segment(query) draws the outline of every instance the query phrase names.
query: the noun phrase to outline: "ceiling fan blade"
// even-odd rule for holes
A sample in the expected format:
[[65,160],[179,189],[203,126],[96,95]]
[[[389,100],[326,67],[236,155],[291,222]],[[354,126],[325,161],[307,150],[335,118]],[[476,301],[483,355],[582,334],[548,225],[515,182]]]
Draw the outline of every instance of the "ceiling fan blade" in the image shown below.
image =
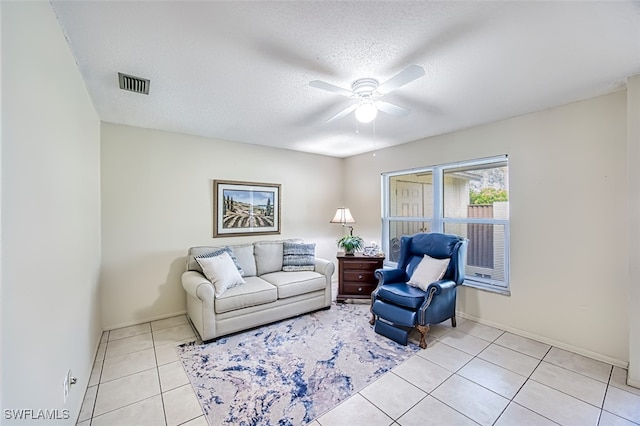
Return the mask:
[[326,122],[327,123],[337,120],[344,117],[355,110],[358,106],[358,104],[353,104],[344,109],[328,119]]
[[425,75],[425,71],[421,66],[417,65],[411,65],[382,84],[377,88],[377,92],[382,94],[386,94],[419,78]]
[[387,102],[383,101],[376,101],[375,104],[378,109],[379,110],[388,114],[396,116],[405,116],[409,114],[410,110],[406,108]]
[[350,97],[354,94],[351,91],[320,80],[316,80],[309,82],[310,86],[331,92],[336,93],[343,96]]

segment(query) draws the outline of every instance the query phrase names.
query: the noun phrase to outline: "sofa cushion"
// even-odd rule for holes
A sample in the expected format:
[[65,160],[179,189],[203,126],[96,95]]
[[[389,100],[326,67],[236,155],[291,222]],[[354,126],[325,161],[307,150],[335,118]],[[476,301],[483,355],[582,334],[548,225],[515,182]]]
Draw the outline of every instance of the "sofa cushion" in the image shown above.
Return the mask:
[[245,283],[229,254],[224,250],[220,255],[211,257],[196,257],[196,260],[203,270],[205,277],[214,285],[216,298],[220,296],[229,288]]
[[[236,258],[238,264],[243,271],[245,276],[255,276],[256,272],[255,259],[253,253],[253,244],[249,243],[250,244],[234,245],[228,246],[232,250]],[[194,257],[201,257],[213,252],[224,249],[226,246],[196,246],[189,249],[187,260],[187,270],[203,273],[202,269]]]
[[253,244],[249,243],[250,244],[234,245],[231,246],[239,264],[244,272],[245,277],[253,276],[257,276],[256,269],[256,264],[254,254],[254,248]]
[[292,272],[278,271],[261,276],[261,278],[277,287],[278,298],[282,299],[323,289],[327,286],[326,276],[312,271],[298,271]]
[[390,302],[395,305],[405,307],[415,310],[425,301],[426,293],[420,289],[404,283],[394,283],[392,284],[386,284],[379,287],[377,295],[378,298]]
[[254,253],[256,264],[256,274],[259,276],[272,272],[281,271],[283,266],[283,242],[303,243],[303,240],[297,239],[286,239],[288,240],[268,241],[262,241],[254,242]]
[[283,245],[283,264],[282,271],[315,271],[315,243],[306,244],[302,243],[284,242]]
[[239,272],[241,276],[244,276],[244,272],[238,261],[233,249],[228,246],[224,247],[202,255],[196,256],[196,260],[199,258],[203,258],[214,257],[218,256],[225,252],[229,254]]
[[254,243],[254,253],[256,264],[257,275],[260,276],[269,273],[282,270],[283,262],[283,241],[262,241]]
[[187,260],[187,270],[203,273],[201,266],[198,263],[195,258],[197,257],[204,256],[212,252],[223,249],[225,246],[199,246],[195,247],[190,247]]
[[195,257],[202,256],[217,250],[221,249],[223,247],[206,247],[200,246],[198,247],[191,247],[189,250],[187,260],[187,265],[186,269],[189,271],[195,271],[203,273],[202,268],[195,259]]
[[262,279],[254,276],[255,277],[246,277],[244,285],[234,287],[229,289],[219,297],[215,297],[214,306],[215,312],[219,314],[222,313],[257,305],[268,303],[276,301],[278,296],[276,287]]

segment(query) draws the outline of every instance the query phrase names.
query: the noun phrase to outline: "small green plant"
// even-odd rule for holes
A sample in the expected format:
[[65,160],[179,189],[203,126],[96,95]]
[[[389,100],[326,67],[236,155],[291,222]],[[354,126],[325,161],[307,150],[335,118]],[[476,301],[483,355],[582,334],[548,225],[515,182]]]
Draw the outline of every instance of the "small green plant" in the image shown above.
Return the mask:
[[495,202],[508,201],[508,194],[506,190],[502,189],[498,189],[489,187],[485,187],[478,191],[471,189],[469,193],[470,197],[470,204],[477,205],[489,205]]
[[362,238],[358,236],[346,235],[342,237],[337,241],[337,246],[345,250],[345,254],[351,254],[362,249],[364,245],[364,242]]

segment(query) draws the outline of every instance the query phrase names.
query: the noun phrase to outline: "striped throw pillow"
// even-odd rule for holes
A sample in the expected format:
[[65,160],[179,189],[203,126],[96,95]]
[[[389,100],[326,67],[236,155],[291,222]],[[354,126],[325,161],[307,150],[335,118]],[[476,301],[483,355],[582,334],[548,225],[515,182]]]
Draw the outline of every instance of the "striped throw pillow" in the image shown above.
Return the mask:
[[308,243],[310,244],[283,242],[283,271],[313,271],[315,268],[315,243]]

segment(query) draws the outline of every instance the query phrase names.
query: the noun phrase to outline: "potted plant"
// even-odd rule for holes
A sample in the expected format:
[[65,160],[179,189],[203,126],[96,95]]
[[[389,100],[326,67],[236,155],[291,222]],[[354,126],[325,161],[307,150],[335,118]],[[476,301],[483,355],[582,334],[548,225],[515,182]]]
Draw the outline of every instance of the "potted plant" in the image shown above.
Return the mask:
[[363,248],[364,242],[362,238],[358,236],[349,235],[345,235],[337,241],[337,245],[345,251],[345,255],[353,255],[357,251],[361,250]]

